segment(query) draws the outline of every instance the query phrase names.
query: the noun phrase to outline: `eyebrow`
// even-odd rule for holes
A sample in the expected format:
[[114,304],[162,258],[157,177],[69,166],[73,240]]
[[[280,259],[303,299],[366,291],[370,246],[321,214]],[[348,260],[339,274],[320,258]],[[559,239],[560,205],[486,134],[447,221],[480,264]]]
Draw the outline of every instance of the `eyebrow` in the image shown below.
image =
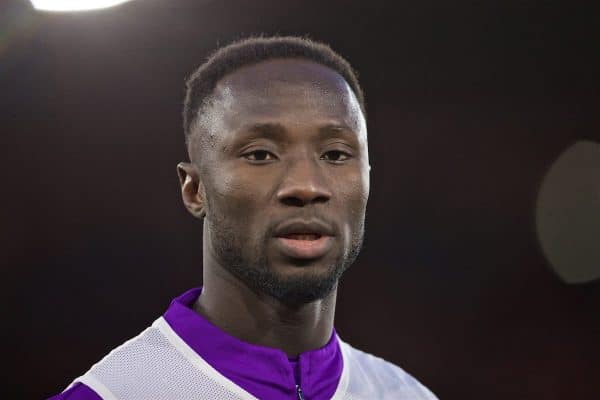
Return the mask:
[[[274,122],[258,122],[242,127],[239,132],[244,137],[256,135],[269,139],[284,141],[287,135],[287,128],[282,124]],[[335,135],[339,135],[356,137],[357,133],[351,128],[344,123],[334,122],[326,123],[318,127],[318,137],[322,139]]]
[[285,127],[281,124],[277,123],[255,123],[245,127],[241,129],[241,133],[251,134],[257,134],[267,138],[276,140],[281,139],[285,136],[287,131]]
[[323,136],[340,133],[346,134],[350,134],[354,136],[357,134],[354,130],[345,124],[336,122],[334,123],[329,123],[324,125],[319,128],[319,133]]

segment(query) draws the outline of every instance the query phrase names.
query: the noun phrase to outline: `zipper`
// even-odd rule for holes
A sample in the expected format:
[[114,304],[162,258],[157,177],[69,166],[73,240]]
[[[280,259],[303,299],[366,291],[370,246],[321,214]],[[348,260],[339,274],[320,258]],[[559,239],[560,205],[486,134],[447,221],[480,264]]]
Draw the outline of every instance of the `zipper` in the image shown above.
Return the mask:
[[300,385],[297,384],[296,387],[296,391],[298,400],[306,400],[304,396],[301,388]]

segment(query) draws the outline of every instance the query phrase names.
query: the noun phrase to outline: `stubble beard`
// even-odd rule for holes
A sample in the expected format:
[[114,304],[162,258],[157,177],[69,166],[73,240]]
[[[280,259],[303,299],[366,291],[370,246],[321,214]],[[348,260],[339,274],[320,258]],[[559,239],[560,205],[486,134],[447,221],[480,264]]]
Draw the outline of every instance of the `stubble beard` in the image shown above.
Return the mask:
[[[263,240],[248,248],[249,255],[243,255],[244,244],[247,238],[241,238],[236,230],[227,223],[227,219],[213,214],[210,221],[205,219],[204,223],[210,223],[210,244],[220,264],[252,290],[272,297],[291,307],[297,307],[326,297],[335,289],[342,274],[354,263],[362,248],[364,237],[364,218],[360,223],[351,239],[348,251],[342,254],[327,268],[325,273],[303,274],[292,277],[284,277],[269,268],[269,261],[266,252],[270,236],[266,234]],[[299,265],[298,268],[308,268]]]

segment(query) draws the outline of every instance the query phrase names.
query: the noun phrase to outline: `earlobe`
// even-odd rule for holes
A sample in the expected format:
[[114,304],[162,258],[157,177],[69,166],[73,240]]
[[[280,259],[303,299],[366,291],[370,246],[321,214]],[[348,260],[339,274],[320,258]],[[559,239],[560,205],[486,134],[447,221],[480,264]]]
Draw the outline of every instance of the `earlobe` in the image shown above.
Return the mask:
[[206,215],[203,195],[202,184],[199,179],[199,175],[195,165],[188,163],[182,163],[177,164],[177,170],[181,187],[181,193],[183,202],[187,210],[195,217],[201,219]]

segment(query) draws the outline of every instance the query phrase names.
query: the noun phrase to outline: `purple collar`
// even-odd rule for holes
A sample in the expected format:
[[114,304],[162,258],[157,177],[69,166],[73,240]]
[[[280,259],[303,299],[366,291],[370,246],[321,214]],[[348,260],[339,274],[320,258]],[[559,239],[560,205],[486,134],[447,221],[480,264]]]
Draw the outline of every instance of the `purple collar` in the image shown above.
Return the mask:
[[199,296],[203,288],[194,288],[173,300],[163,317],[179,337],[216,370],[234,383],[261,400],[297,399],[296,385],[299,384],[306,399],[321,400],[330,399],[336,391],[342,372],[343,361],[337,336],[334,330],[329,341],[324,347],[300,354],[296,362],[290,360],[282,350],[255,345],[240,340],[223,331],[190,308]]

